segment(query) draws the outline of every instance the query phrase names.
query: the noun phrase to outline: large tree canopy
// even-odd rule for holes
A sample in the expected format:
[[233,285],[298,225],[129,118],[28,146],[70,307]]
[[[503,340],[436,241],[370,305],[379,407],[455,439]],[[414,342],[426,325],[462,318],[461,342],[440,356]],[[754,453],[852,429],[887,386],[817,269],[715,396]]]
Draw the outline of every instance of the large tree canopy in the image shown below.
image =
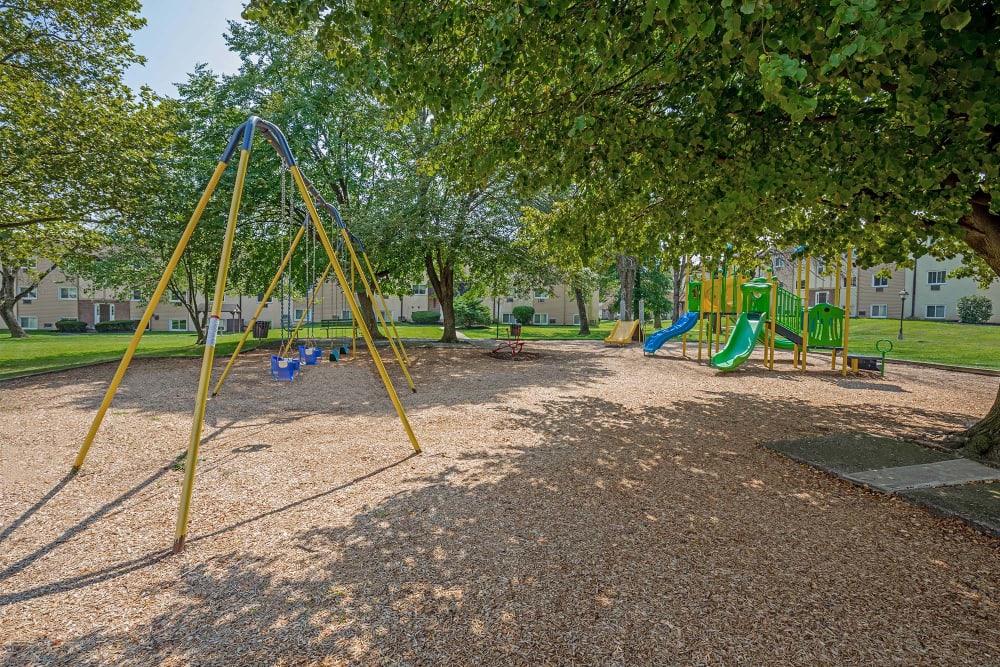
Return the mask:
[[[412,3],[401,0],[252,0],[248,17],[272,16],[292,27],[319,23],[319,41],[352,78],[401,106],[415,109],[428,106],[477,129],[463,145],[451,145],[449,157],[463,164],[473,178],[501,161],[525,164],[536,181],[587,186],[605,202],[607,212],[645,210],[644,227],[685,240],[694,252],[717,252],[720,240],[807,243],[817,255],[832,255],[854,245],[864,263],[900,260],[927,250],[949,255],[965,244],[998,275],[1000,271],[1000,218],[991,195],[997,181],[1000,132],[1000,22],[992,2],[838,0],[818,3],[752,0],[708,4],[692,0],[468,2],[454,1]],[[973,431],[995,446],[1000,439],[1000,396],[992,411]],[[627,233],[628,218],[619,216],[620,233]]]
[[83,0],[11,0],[0,5],[0,315],[14,336],[24,335],[13,316],[13,306],[46,275],[28,271],[27,282],[18,283],[18,267],[44,258],[65,267],[88,259],[101,240],[94,230],[106,222],[138,211],[144,197],[159,125],[155,101],[148,94],[137,101],[120,80],[126,66],[139,61],[128,38],[141,24],[138,1]]

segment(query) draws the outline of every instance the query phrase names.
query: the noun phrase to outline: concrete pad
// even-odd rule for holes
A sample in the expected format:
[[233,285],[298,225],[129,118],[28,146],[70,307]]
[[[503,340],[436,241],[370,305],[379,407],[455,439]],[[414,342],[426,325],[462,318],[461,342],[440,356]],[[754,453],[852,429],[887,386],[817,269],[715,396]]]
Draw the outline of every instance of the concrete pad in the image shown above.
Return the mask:
[[900,496],[925,507],[939,516],[958,518],[996,537],[1000,537],[1000,483],[978,483],[958,486],[950,486],[900,492]]
[[888,493],[917,489],[956,485],[989,480],[1000,480],[1000,471],[966,459],[955,459],[930,463],[887,468],[844,474],[845,479],[869,486],[874,489]]
[[847,474],[876,469],[931,463],[955,459],[951,455],[912,443],[884,438],[865,433],[846,433],[807,439],[765,443],[764,446],[794,459],[842,477]]

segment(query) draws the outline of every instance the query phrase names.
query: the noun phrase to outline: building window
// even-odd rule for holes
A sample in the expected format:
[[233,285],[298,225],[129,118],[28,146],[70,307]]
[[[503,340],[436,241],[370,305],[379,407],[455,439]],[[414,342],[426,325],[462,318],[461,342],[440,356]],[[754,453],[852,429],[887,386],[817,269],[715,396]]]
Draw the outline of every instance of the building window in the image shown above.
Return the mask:
[[945,305],[941,304],[937,305],[927,305],[925,311],[925,317],[928,319],[945,319]]
[[[294,309],[294,319],[297,323],[303,316],[307,312],[303,309]],[[308,313],[304,321],[307,322],[311,322],[311,317]]]
[[825,270],[825,262],[821,260],[817,260],[815,270],[817,274],[822,274]]
[[346,320],[350,320],[353,318],[353,314],[351,310],[349,309],[343,309],[341,312],[341,319]]
[[773,267],[777,269],[781,268],[784,266],[784,262],[782,257],[777,257],[777,256],[773,258]]
[[799,290],[800,289],[805,289],[806,285],[806,280],[800,280]]
[[575,314],[574,316],[573,314],[572,324],[577,326],[580,325],[580,316],[579,314]]
[[188,319],[170,319],[169,322],[169,331],[188,331]]
[[887,304],[872,304],[870,307],[870,318],[887,318]]
[[58,299],[63,300],[76,300],[78,297],[77,287],[58,287]]
[[140,301],[142,298],[141,290],[137,289],[133,289],[135,290],[132,290],[131,299],[133,301]]
[[22,298],[25,303],[38,299],[37,291],[37,287],[30,291]]
[[501,316],[501,323],[506,324],[514,323],[515,321],[513,317],[512,313],[503,313]]
[[29,330],[33,330],[38,328],[38,320],[36,316],[19,316],[19,323],[22,329]]
[[946,279],[946,271],[941,270],[939,271],[932,271],[928,272],[927,276],[927,281],[928,285],[941,285],[945,283]]
[[[261,293],[257,295],[257,302],[259,303],[264,300],[263,299],[263,293]],[[268,299],[267,303],[271,303],[275,299],[271,295]]]
[[873,275],[872,280],[872,286],[876,288],[882,287],[883,288],[888,286],[889,277],[882,275]]
[[544,302],[548,296],[547,292],[543,290],[536,290],[533,295],[534,299],[541,302]]
[[828,292],[824,291],[819,291],[821,292],[816,292],[815,297],[815,305],[821,304],[825,304],[829,303],[828,298]]
[[422,284],[420,285],[412,285],[412,291],[413,295],[427,295],[427,286]]
[[181,303],[181,299],[177,293],[171,292],[168,297],[168,300],[170,303],[179,304]]
[[548,314],[544,313],[535,313],[533,316],[533,324],[538,325],[544,325],[548,324]]

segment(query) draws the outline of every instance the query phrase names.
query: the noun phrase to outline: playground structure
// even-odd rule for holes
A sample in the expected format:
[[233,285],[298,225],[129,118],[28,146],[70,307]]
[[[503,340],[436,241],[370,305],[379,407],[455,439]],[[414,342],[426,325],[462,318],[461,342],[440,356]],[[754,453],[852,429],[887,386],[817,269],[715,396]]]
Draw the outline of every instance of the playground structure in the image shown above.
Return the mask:
[[508,335],[507,339],[503,341],[499,341],[497,345],[492,350],[491,354],[495,354],[505,349],[513,357],[522,352],[524,346],[524,342],[521,337],[522,333],[522,324],[518,323],[510,323],[508,330]]
[[[840,357],[842,374],[846,375],[848,368],[856,372],[860,363],[875,364],[878,358],[850,355],[848,350],[850,317],[849,310],[839,306],[841,294],[841,257],[836,263],[834,302],[808,305],[810,258],[800,247],[797,252],[795,291],[786,290],[769,271],[767,276],[752,277],[752,273],[724,265],[708,274],[703,265],[699,281],[687,276],[687,312],[671,326],[650,335],[644,346],[644,354],[653,354],[668,340],[682,335],[682,355],[687,356],[687,333],[698,326],[698,361],[702,360],[706,345],[711,365],[723,371],[731,371],[743,364],[759,343],[764,345],[764,365],[773,371],[775,350],[784,349],[793,351],[793,367],[806,371],[805,355],[811,350],[831,351],[831,370],[835,370]],[[853,254],[849,249],[846,254],[846,275],[851,275]],[[844,281],[845,300],[849,305],[851,298],[851,281]],[[884,374],[884,354],[881,367]]]
[[[369,260],[359,240],[349,233],[337,209],[325,201],[300,170],[283,133],[273,124],[253,115],[233,132],[150,299],[151,304],[160,303],[171,277],[230,161],[239,149],[239,161],[231,199],[214,292],[199,381],[195,396],[190,435],[185,460],[185,471],[173,546],[174,553],[182,552],[185,543],[194,481],[224,296],[244,185],[255,134],[258,130],[281,158],[284,168],[290,173],[307,212],[277,271],[244,333],[213,393],[217,393],[246,339],[253,329],[263,307],[278,284],[297,246],[307,231],[322,247],[342,291],[347,295],[351,312],[415,453],[421,449],[360,311],[360,306],[333,244],[320,219],[319,208],[323,209],[332,217],[341,237],[340,241],[369,298],[375,303],[372,285],[378,286]],[[127,348],[73,464],[73,473],[80,469],[155,309],[146,309]],[[387,336],[412,388],[404,361],[405,350],[393,343],[389,328],[379,312],[379,319],[386,328]],[[276,355],[279,370],[292,375],[292,364],[281,365],[285,357]],[[371,284],[366,278],[365,269],[371,272]],[[366,260],[363,268],[358,254]]]

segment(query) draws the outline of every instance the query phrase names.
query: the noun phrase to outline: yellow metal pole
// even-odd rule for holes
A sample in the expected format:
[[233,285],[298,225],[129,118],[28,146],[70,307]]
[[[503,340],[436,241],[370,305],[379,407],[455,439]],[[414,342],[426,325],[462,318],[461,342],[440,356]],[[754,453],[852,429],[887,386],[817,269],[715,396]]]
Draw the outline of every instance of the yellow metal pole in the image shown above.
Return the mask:
[[219,265],[204,351],[200,377],[196,395],[190,435],[185,464],[185,472],[172,552],[179,553],[184,549],[196,468],[218,330],[224,298],[227,276],[235,234],[235,230],[250,153],[249,147],[252,129],[248,128],[240,154],[240,158]]
[[[415,392],[416,390],[402,356],[397,347],[391,331],[375,298],[372,288],[353,248],[349,233],[342,226],[341,233],[346,242],[352,263],[352,267],[356,267],[357,271],[369,300],[375,304],[376,316],[386,333],[387,339],[411,390]],[[386,307],[383,299],[382,308]]]
[[[389,309],[379,285],[374,271],[366,252],[362,250],[362,255],[369,272],[372,277],[373,285],[378,296],[381,304],[386,313]],[[390,315],[389,323],[398,343],[404,359],[407,365],[411,363],[404,347],[396,325]]]
[[[354,317],[367,345],[380,376],[415,451],[419,453],[421,449],[380,357],[365,323],[361,317],[356,297],[352,296],[348,301]],[[341,287],[346,293],[348,287],[347,278],[336,259],[336,253],[325,230],[320,222],[318,213],[300,172],[297,166],[293,165],[290,169],[318,233],[320,240],[330,259]],[[348,248],[352,255],[350,242]]]
[[[684,257],[684,277],[683,288],[681,292],[684,295],[685,311],[687,311],[687,296],[689,288],[690,276],[690,257]],[[686,352],[688,334],[686,333],[682,335],[682,356],[687,359],[687,350]]]
[[776,335],[777,303],[779,282],[776,276],[772,275],[772,285],[770,311],[770,329],[771,345],[770,364],[769,369],[773,371],[774,367],[774,361],[776,346]]
[[122,358],[115,374],[72,466],[72,472],[78,472],[82,466],[99,428],[139,344],[140,340],[150,321],[157,305],[162,298],[168,283],[202,215],[228,164],[221,161],[217,166],[204,191],[159,281],[150,298],[149,303]]
[[280,356],[287,356],[291,349],[296,339],[301,327],[312,307],[316,295],[320,286],[325,280],[332,268],[331,262],[324,271],[309,297],[302,315],[297,322],[296,326],[292,332],[286,345],[280,352]]
[[[360,313],[360,308],[357,309],[357,313],[352,307],[352,360],[357,359],[357,344],[358,322],[358,316]],[[355,266],[351,261],[350,266],[350,281],[351,293],[350,298],[352,302],[356,300],[356,289]]]
[[256,322],[265,308],[285,269],[305,231],[305,227],[301,225],[269,286],[263,295],[257,309],[248,324],[237,346],[231,356],[222,374],[212,392],[213,397],[217,395],[235,362]]
[[700,311],[699,322],[698,345],[698,360],[702,361],[703,336],[705,328],[705,311],[704,307],[705,289],[705,270],[703,257],[701,259],[701,265],[700,269],[701,281],[699,299],[698,299]]
[[809,312],[810,256],[806,255],[804,262],[804,279],[803,288],[804,298],[803,325],[802,348],[802,373],[807,372],[807,359],[809,332]]
[[846,377],[848,364],[848,348],[850,319],[851,301],[851,292],[853,251],[852,247],[847,249],[846,270],[847,279],[845,289],[845,316],[843,334],[843,362],[842,375]]

